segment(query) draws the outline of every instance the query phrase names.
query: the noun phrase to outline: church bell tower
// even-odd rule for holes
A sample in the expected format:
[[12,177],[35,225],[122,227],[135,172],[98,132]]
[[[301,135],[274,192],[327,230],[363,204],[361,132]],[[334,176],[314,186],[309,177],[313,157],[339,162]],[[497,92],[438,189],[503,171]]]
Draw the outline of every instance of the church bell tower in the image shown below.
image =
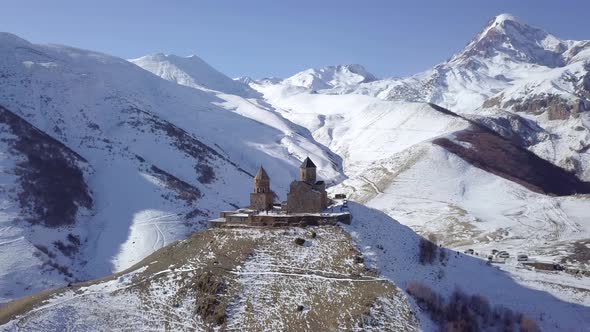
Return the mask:
[[270,189],[270,178],[262,166],[261,166],[259,170],[254,178],[254,191],[250,195],[250,208],[254,210],[263,211],[267,211],[272,209],[273,203],[273,195]]
[[303,162],[300,167],[300,175],[301,181],[314,185],[316,182],[316,166],[313,162],[308,156]]

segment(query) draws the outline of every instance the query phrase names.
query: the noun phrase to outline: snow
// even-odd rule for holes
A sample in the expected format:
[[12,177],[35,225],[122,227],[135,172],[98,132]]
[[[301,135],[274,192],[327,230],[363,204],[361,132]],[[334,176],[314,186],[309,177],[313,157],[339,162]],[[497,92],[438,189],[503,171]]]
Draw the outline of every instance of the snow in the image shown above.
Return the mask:
[[[424,146],[420,152],[422,157],[404,172],[396,174],[393,179],[383,179],[381,168],[385,167],[394,170],[399,164],[384,162],[366,170],[362,178],[351,178],[332,190],[336,192],[351,187],[359,188],[362,181],[372,181],[390,184],[382,186],[379,193],[371,193],[372,198],[365,202],[368,206],[382,210],[404,224],[428,233],[440,234],[441,240],[444,244],[446,238],[454,238],[454,247],[480,246],[484,248],[502,247],[511,250],[534,250],[550,241],[584,239],[590,231],[590,224],[586,219],[588,201],[582,198],[572,197],[552,197],[531,192],[524,187],[486,172],[469,164],[439,147]],[[462,241],[457,229],[451,234],[452,229],[446,227],[455,227],[465,222],[469,226]],[[490,234],[495,240],[485,240]],[[506,231],[510,236],[501,235]]]
[[[270,105],[260,98],[246,98],[238,95],[226,93],[227,89],[219,87],[218,91],[212,91],[216,99],[212,104],[235,113],[242,117],[247,118],[276,130],[275,136],[265,140],[260,138],[260,132],[250,130],[250,126],[243,125],[244,132],[240,131],[237,136],[251,147],[264,152],[272,158],[283,159],[289,158],[294,159],[292,166],[299,166],[299,161],[308,156],[315,160],[320,169],[319,176],[331,182],[338,181],[342,176],[339,169],[338,157],[314,141],[307,129],[293,123],[286,119]],[[150,62],[143,60],[133,60],[137,65],[149,70],[154,66],[160,66],[160,70],[156,73],[163,78],[183,85],[187,85],[199,91],[204,91],[200,86],[185,84],[174,79],[174,75],[181,73],[185,76],[195,80],[208,81],[207,75],[202,75],[192,67],[183,62],[179,62],[171,73],[163,64],[157,61],[167,61],[152,57]],[[251,168],[257,168],[262,164],[267,165],[261,161],[255,163]],[[243,162],[248,163],[256,159],[249,156]],[[241,152],[238,160],[241,165],[244,158]],[[279,184],[278,194],[284,191]],[[228,127],[227,121],[223,121],[224,127]],[[273,173],[270,178],[277,176],[277,172]],[[231,160],[237,161],[235,154]],[[167,58],[179,58],[174,55]],[[203,85],[213,86],[208,83]],[[252,93],[257,94],[253,89]],[[214,144],[219,144],[216,140]]]
[[347,65],[330,66],[318,69],[308,69],[298,73],[284,80],[282,83],[288,85],[302,87],[314,90],[318,90],[359,84],[376,80],[375,76],[368,72],[363,66],[356,64]]
[[[0,34],[0,103],[81,155],[90,165],[84,176],[96,204],[91,211],[83,211],[74,226],[49,229],[24,223],[14,194],[19,188],[14,170],[18,159],[2,141],[12,138],[2,129],[0,136],[0,303],[75,280],[96,278],[127,268],[158,249],[203,227],[205,221],[220,211],[246,204],[255,171],[262,164],[269,173],[273,190],[283,200],[301,161],[309,155],[317,165],[319,177],[327,181],[331,193],[346,193],[350,199],[366,205],[350,203],[354,221],[347,227],[368,260],[378,268],[382,276],[404,289],[412,281],[422,281],[447,296],[458,286],[470,294],[483,294],[492,301],[523,312],[541,323],[545,331],[590,325],[587,309],[590,304],[588,278],[526,270],[512,261],[490,267],[478,258],[452,254],[447,267],[420,266],[416,261],[418,234],[438,234],[441,245],[457,250],[472,248],[483,255],[497,249],[526,254],[541,261],[557,261],[572,256],[572,244],[590,237],[589,196],[551,197],[535,193],[515,183],[477,168],[430,142],[439,137],[454,139],[456,132],[469,126],[467,119],[440,111],[428,103],[435,103],[472,119],[484,118],[493,121],[515,111],[513,103],[556,95],[572,104],[580,100],[579,85],[588,73],[585,63],[590,57],[588,42],[564,41],[504,14],[495,18],[466,48],[445,62],[412,77],[378,80],[360,65],[345,65],[305,70],[286,79],[230,79],[195,56],[186,57],[158,54],[128,61],[104,54],[57,45],[35,45],[10,34]],[[590,114],[586,112],[565,120],[551,120],[544,114],[515,113],[541,128],[540,139],[526,147],[544,159],[565,167],[573,158],[580,166],[574,170],[582,179],[590,180],[590,156],[583,148],[590,143]],[[268,285],[297,272],[260,271],[255,264],[271,264],[264,252],[256,252],[252,261],[235,272],[252,295],[259,291],[261,278]],[[114,304],[101,294],[119,289],[113,281],[96,290],[97,299],[78,302],[78,306],[96,306],[96,314],[138,303],[132,296]],[[201,196],[196,201],[184,202],[152,166],[197,189]],[[71,259],[53,248],[53,243],[72,232],[83,240],[78,254]],[[47,258],[39,246],[48,247],[58,264],[69,267],[74,276],[69,279],[47,266]],[[288,259],[306,266],[310,257],[303,249]],[[202,177],[205,165],[212,169],[215,175],[208,180]],[[483,106],[491,97],[498,100],[497,106]],[[421,317],[423,329],[429,329],[428,321]],[[588,262],[575,262],[579,267],[588,268]]]
[[218,71],[197,56],[193,55],[187,57],[183,57],[158,53],[159,54],[149,55],[135,59],[129,61],[167,80],[175,82],[181,85],[197,88],[214,90],[222,92],[246,97],[252,95],[253,91],[245,84],[241,82],[233,80]]
[[[404,290],[410,282],[419,282],[429,286],[438,293],[447,297],[458,287],[469,295],[482,294],[489,300],[491,305],[502,305],[520,312],[536,321],[543,330],[576,330],[581,326],[589,326],[590,316],[587,309],[590,304],[590,298],[587,294],[589,283],[577,284],[587,290],[582,300],[572,303],[572,298],[561,299],[552,295],[558,289],[535,280],[540,277],[534,272],[523,272],[510,269],[510,274],[493,266],[487,266],[484,260],[449,251],[449,258],[445,265],[436,262],[432,265],[422,265],[418,263],[418,236],[411,230],[379,211],[354,203],[350,203],[350,209],[355,221],[345,228],[350,232],[367,260],[377,268],[387,278]],[[551,284],[567,285],[574,277],[545,275]],[[421,317],[422,327],[429,326],[426,317]]]
[[[210,230],[169,248],[169,253],[175,256],[174,266],[161,266],[158,261],[146,262],[125,274],[54,292],[32,309],[13,319],[1,328],[9,330],[109,330],[128,329],[157,330],[168,328],[184,330],[208,330],[212,327],[204,321],[203,312],[198,306],[208,302],[199,296],[209,296],[206,275],[213,280],[223,279],[224,288],[216,298],[226,309],[227,328],[273,330],[296,326],[304,330],[314,330],[314,326],[334,326],[345,331],[357,326],[364,330],[375,331],[397,329],[416,331],[416,325],[405,296],[392,285],[366,271],[362,265],[352,259],[358,255],[348,234],[338,227],[313,228],[318,233],[305,247],[292,243],[296,237],[304,237],[308,230],[302,228]],[[329,305],[333,303],[348,304],[335,311]],[[195,251],[205,251],[204,255],[191,255]],[[365,328],[363,319],[373,321]],[[223,262],[219,269],[210,268]],[[227,261],[228,256],[237,259]],[[296,310],[300,304],[304,310]]]
[[507,21],[518,22],[520,22],[516,17],[509,13],[503,13],[498,15],[497,15],[494,20],[494,24],[492,25],[499,25]]
[[[574,172],[583,179],[590,180],[588,153],[580,153],[590,142],[586,129],[590,114],[583,112],[573,119],[561,120],[548,120],[547,108],[541,108],[535,113],[516,112],[516,106],[537,101],[537,105],[542,105],[541,100],[558,97],[571,107],[588,103],[585,92],[581,86],[588,71],[585,64],[590,58],[590,41],[561,40],[539,28],[531,26],[509,14],[500,14],[491,20],[477,36],[463,49],[448,60],[428,70],[406,78],[391,78],[366,82],[338,84],[325,84],[320,80],[321,87],[312,92],[324,96],[347,95],[341,99],[354,103],[353,99],[366,100],[366,96],[389,100],[411,102],[431,102],[461,114],[486,116],[494,118],[504,117],[506,111],[513,112],[534,122],[548,134],[541,142],[535,142],[529,149],[543,158]],[[296,78],[318,78],[318,69],[311,69],[294,75],[290,78],[279,82],[267,81],[250,82],[251,86],[262,92],[270,102],[284,109],[285,114],[298,107],[279,99],[301,99],[311,91],[300,87],[310,87]],[[316,108],[314,112],[298,109],[297,122],[312,130],[325,120],[314,115],[326,113]],[[318,100],[323,97],[305,96],[311,100]],[[496,101],[486,106],[485,101]]]
[[388,157],[423,141],[432,139],[442,134],[465,128],[468,124],[464,120],[444,114],[423,103],[409,103],[384,101],[370,96],[294,93],[285,85],[269,86],[260,85],[255,87],[288,119],[309,129],[316,140],[344,158],[345,171],[350,178],[358,170],[362,170],[363,165]]
[[[60,264],[72,267],[73,278],[81,280],[103,276],[126,268],[157,249],[202,227],[210,216],[233,205],[245,205],[252,183],[251,176],[262,163],[270,174],[273,188],[280,197],[286,195],[290,180],[298,175],[298,166],[306,156],[311,156],[322,169],[318,176],[332,182],[342,177],[338,157],[312,139],[308,131],[286,120],[258,101],[205,88],[187,87],[162,79],[125,60],[94,52],[56,45],[35,45],[8,34],[0,34],[0,70],[6,77],[0,84],[0,103],[41,130],[56,138],[84,157],[93,168],[93,173],[86,176],[85,180],[91,190],[95,205],[89,216],[80,218],[72,230],[59,228],[55,230],[56,235],[41,229],[36,232],[42,235],[22,243],[23,255],[15,256],[4,251],[0,271],[12,271],[13,276],[4,278],[0,294],[2,302],[46,288],[40,280],[48,279],[51,287],[66,283],[65,277],[53,272],[44,272],[37,255],[45,256],[34,245],[42,245],[55,253]],[[175,198],[177,193],[154,175],[152,165],[197,188],[202,196],[191,204]],[[56,250],[52,243],[70,233],[81,235],[82,245],[73,260]],[[14,217],[7,217],[6,225],[14,228],[0,243],[29,234],[30,226]],[[2,212],[18,216],[19,212],[13,197],[8,197]],[[17,292],[11,292],[12,280],[36,279],[40,282],[29,282]],[[209,166],[213,172],[212,180],[202,180],[200,167]],[[189,220],[184,218],[196,208],[201,212]],[[9,175],[15,166],[13,161],[5,166]],[[187,60],[191,64],[200,64],[194,57]]]

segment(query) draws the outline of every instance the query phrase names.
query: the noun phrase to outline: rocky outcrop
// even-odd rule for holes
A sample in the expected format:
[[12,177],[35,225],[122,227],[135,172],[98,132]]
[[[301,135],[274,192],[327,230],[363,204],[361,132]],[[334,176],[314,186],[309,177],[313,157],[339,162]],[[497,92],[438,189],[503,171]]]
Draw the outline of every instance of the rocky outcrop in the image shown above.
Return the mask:
[[536,115],[540,115],[546,112],[548,120],[566,120],[572,117],[578,117],[579,113],[587,111],[586,102],[582,99],[578,98],[566,99],[558,95],[551,94],[530,96],[526,98],[521,98],[504,100],[504,95],[502,94],[484,101],[482,108],[497,108],[510,109],[514,111]]
[[550,138],[550,134],[533,121],[524,118],[516,114],[507,112],[498,117],[478,117],[474,118],[474,121],[492,130],[507,139],[522,147],[529,147]]
[[586,70],[585,76],[584,74],[580,79],[578,84],[577,85],[577,91],[576,91],[579,96],[584,98],[586,99],[590,99],[590,62],[586,62],[584,65],[584,69]]

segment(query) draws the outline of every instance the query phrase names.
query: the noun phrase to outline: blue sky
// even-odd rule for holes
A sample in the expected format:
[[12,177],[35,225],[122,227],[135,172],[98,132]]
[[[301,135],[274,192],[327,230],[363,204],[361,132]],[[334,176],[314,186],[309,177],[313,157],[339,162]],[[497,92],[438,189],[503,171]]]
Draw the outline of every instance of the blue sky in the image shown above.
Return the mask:
[[285,77],[303,69],[335,64],[359,63],[379,77],[404,76],[418,72],[444,60],[460,49],[496,14],[508,12],[563,39],[590,39],[590,25],[587,20],[590,1],[504,0],[486,1],[482,0],[380,1],[260,0],[163,1],[147,0],[57,1],[3,0],[0,12],[0,31],[10,32],[36,43],[57,43],[99,51],[125,58],[131,58],[158,52],[182,55],[196,54],[221,71],[232,77],[247,75],[257,78],[270,76]]

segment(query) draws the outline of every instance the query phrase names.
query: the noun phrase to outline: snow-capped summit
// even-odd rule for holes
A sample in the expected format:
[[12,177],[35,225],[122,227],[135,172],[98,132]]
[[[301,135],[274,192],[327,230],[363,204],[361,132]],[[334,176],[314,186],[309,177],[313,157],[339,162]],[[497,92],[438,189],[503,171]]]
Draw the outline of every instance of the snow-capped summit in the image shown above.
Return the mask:
[[486,58],[500,57],[508,61],[529,63],[546,66],[551,68],[561,66],[564,64],[563,54],[568,48],[567,44],[556,37],[539,28],[530,26],[509,14],[501,14],[489,21],[482,31],[469,43],[465,49],[454,57],[450,62],[465,61],[471,57],[478,56]]
[[179,84],[195,88],[201,88],[215,90],[221,92],[243,96],[249,96],[254,92],[245,84],[239,81],[234,80],[221,73],[196,55],[191,55],[187,57],[158,53],[129,60],[129,61],[167,80],[175,82]]
[[518,18],[509,13],[504,13],[497,15],[494,19],[494,23],[498,24],[502,24],[506,21],[508,21],[519,22]]
[[237,81],[242,83],[248,85],[254,82],[256,82],[256,80],[249,76],[240,76],[236,78],[234,78],[234,81]]
[[311,68],[296,74],[284,80],[283,83],[288,85],[304,87],[314,90],[318,90],[353,85],[375,81],[377,78],[366,70],[362,65],[356,64],[350,64],[348,65],[329,66],[318,69]]

